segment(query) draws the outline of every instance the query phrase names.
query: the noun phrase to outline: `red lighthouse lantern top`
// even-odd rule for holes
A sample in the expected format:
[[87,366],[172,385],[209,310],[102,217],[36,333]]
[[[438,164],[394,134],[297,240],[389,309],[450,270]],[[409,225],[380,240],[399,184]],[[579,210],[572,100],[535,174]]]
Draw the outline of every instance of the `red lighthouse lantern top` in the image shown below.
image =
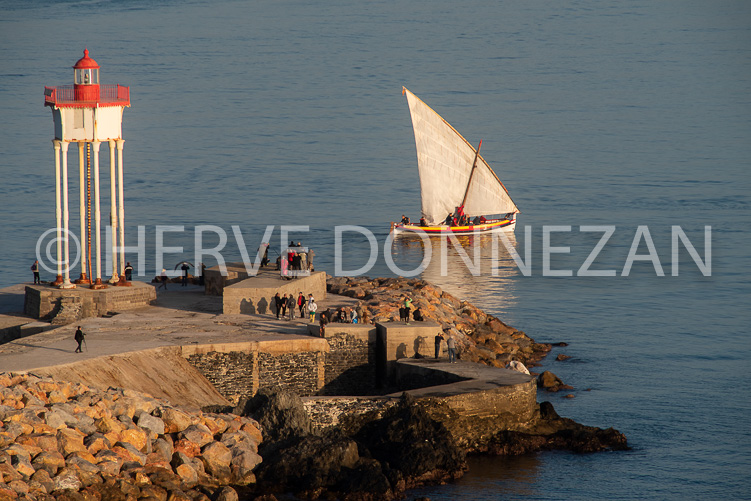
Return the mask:
[[74,71],[74,85],[70,86],[45,87],[45,105],[55,107],[78,107],[82,108],[108,106],[130,106],[129,87],[113,84],[100,84],[99,66],[96,61],[89,57],[89,51],[85,48],[83,57],[79,59],[73,67]]
[[99,97],[99,66],[94,60],[89,57],[89,51],[85,49],[83,58],[79,59],[74,66],[74,85],[75,99],[79,101],[98,101]]

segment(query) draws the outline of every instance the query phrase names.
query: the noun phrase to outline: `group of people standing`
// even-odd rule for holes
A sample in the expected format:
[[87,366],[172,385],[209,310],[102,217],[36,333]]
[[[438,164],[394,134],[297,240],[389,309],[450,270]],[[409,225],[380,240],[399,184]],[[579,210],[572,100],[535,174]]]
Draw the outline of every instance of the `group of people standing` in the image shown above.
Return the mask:
[[301,290],[296,298],[292,293],[281,296],[277,291],[274,297],[274,304],[276,311],[276,319],[287,318],[291,320],[295,318],[295,310],[299,311],[299,318],[304,318],[307,314],[310,319],[310,323],[314,321],[316,312],[318,307],[312,294],[308,294],[307,299]]
[[439,359],[440,353],[441,344],[444,340],[446,341],[449,360],[450,363],[456,363],[456,343],[454,337],[450,334],[447,335],[448,339],[445,338],[442,333],[438,333],[435,337],[435,359]]
[[369,323],[368,310],[362,307],[358,304],[354,309],[350,307],[341,307],[335,310],[328,308],[319,315],[319,337],[325,337],[325,329],[327,324],[332,322],[339,323],[351,323],[355,324],[362,323]]
[[410,316],[416,321],[422,322],[424,319],[421,312],[419,307],[416,307],[412,313],[412,299],[405,295],[401,299],[400,308],[399,306],[400,321],[404,321],[408,326],[410,323]]
[[[313,260],[315,253],[311,248],[304,252],[301,242],[297,242],[291,241],[288,247],[277,259],[277,269],[280,271],[281,277],[289,279],[295,274],[289,271],[313,271]],[[265,253],[263,261],[269,262]],[[266,244],[266,254],[268,250],[268,244]]]

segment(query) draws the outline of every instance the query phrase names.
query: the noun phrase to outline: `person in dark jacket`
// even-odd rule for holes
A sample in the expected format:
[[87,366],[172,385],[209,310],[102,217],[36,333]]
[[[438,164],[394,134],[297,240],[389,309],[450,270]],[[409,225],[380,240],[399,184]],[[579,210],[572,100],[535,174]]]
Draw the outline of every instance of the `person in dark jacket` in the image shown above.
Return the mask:
[[77,347],[75,351],[75,353],[81,353],[82,351],[82,342],[83,342],[85,338],[85,334],[81,331],[81,326],[78,326],[76,331],[75,332],[74,338],[77,343]]
[[294,298],[293,294],[289,294],[288,298],[287,299],[287,308],[289,311],[289,317],[291,320],[294,319],[295,314],[296,302],[295,298]]
[[39,271],[39,264],[38,260],[35,260],[31,267],[31,271],[33,272],[34,282],[34,284],[41,284],[41,281]]
[[276,318],[279,319],[283,308],[283,302],[278,292],[277,292],[274,297],[274,304],[276,308]]

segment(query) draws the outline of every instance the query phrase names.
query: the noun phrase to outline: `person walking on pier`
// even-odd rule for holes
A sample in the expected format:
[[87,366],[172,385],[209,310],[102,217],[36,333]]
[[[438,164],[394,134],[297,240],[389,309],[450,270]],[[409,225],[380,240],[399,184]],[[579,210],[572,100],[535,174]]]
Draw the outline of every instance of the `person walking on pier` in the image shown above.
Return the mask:
[[77,347],[75,351],[75,353],[82,353],[82,342],[83,342],[85,338],[85,334],[81,331],[81,326],[78,326],[76,332],[75,330],[74,338],[77,343]]
[[303,293],[304,292],[300,291],[297,300],[297,305],[299,309],[300,318],[304,318],[304,311],[306,307],[307,303]]
[[31,267],[31,271],[33,272],[34,282],[32,283],[37,284],[41,284],[41,281],[39,271],[39,264],[38,260],[35,260]]

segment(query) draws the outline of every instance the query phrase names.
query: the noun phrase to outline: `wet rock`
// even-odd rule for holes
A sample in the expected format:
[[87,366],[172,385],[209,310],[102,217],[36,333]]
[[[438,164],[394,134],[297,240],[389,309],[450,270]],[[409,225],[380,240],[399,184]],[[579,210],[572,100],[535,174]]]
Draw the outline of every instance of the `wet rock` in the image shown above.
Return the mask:
[[538,381],[537,383],[538,387],[542,388],[550,392],[555,392],[559,391],[563,389],[573,389],[572,387],[563,383],[556,375],[549,371],[545,371],[538,376]]
[[567,355],[561,353],[557,355],[555,360],[560,361],[564,361],[570,359],[571,357]]

